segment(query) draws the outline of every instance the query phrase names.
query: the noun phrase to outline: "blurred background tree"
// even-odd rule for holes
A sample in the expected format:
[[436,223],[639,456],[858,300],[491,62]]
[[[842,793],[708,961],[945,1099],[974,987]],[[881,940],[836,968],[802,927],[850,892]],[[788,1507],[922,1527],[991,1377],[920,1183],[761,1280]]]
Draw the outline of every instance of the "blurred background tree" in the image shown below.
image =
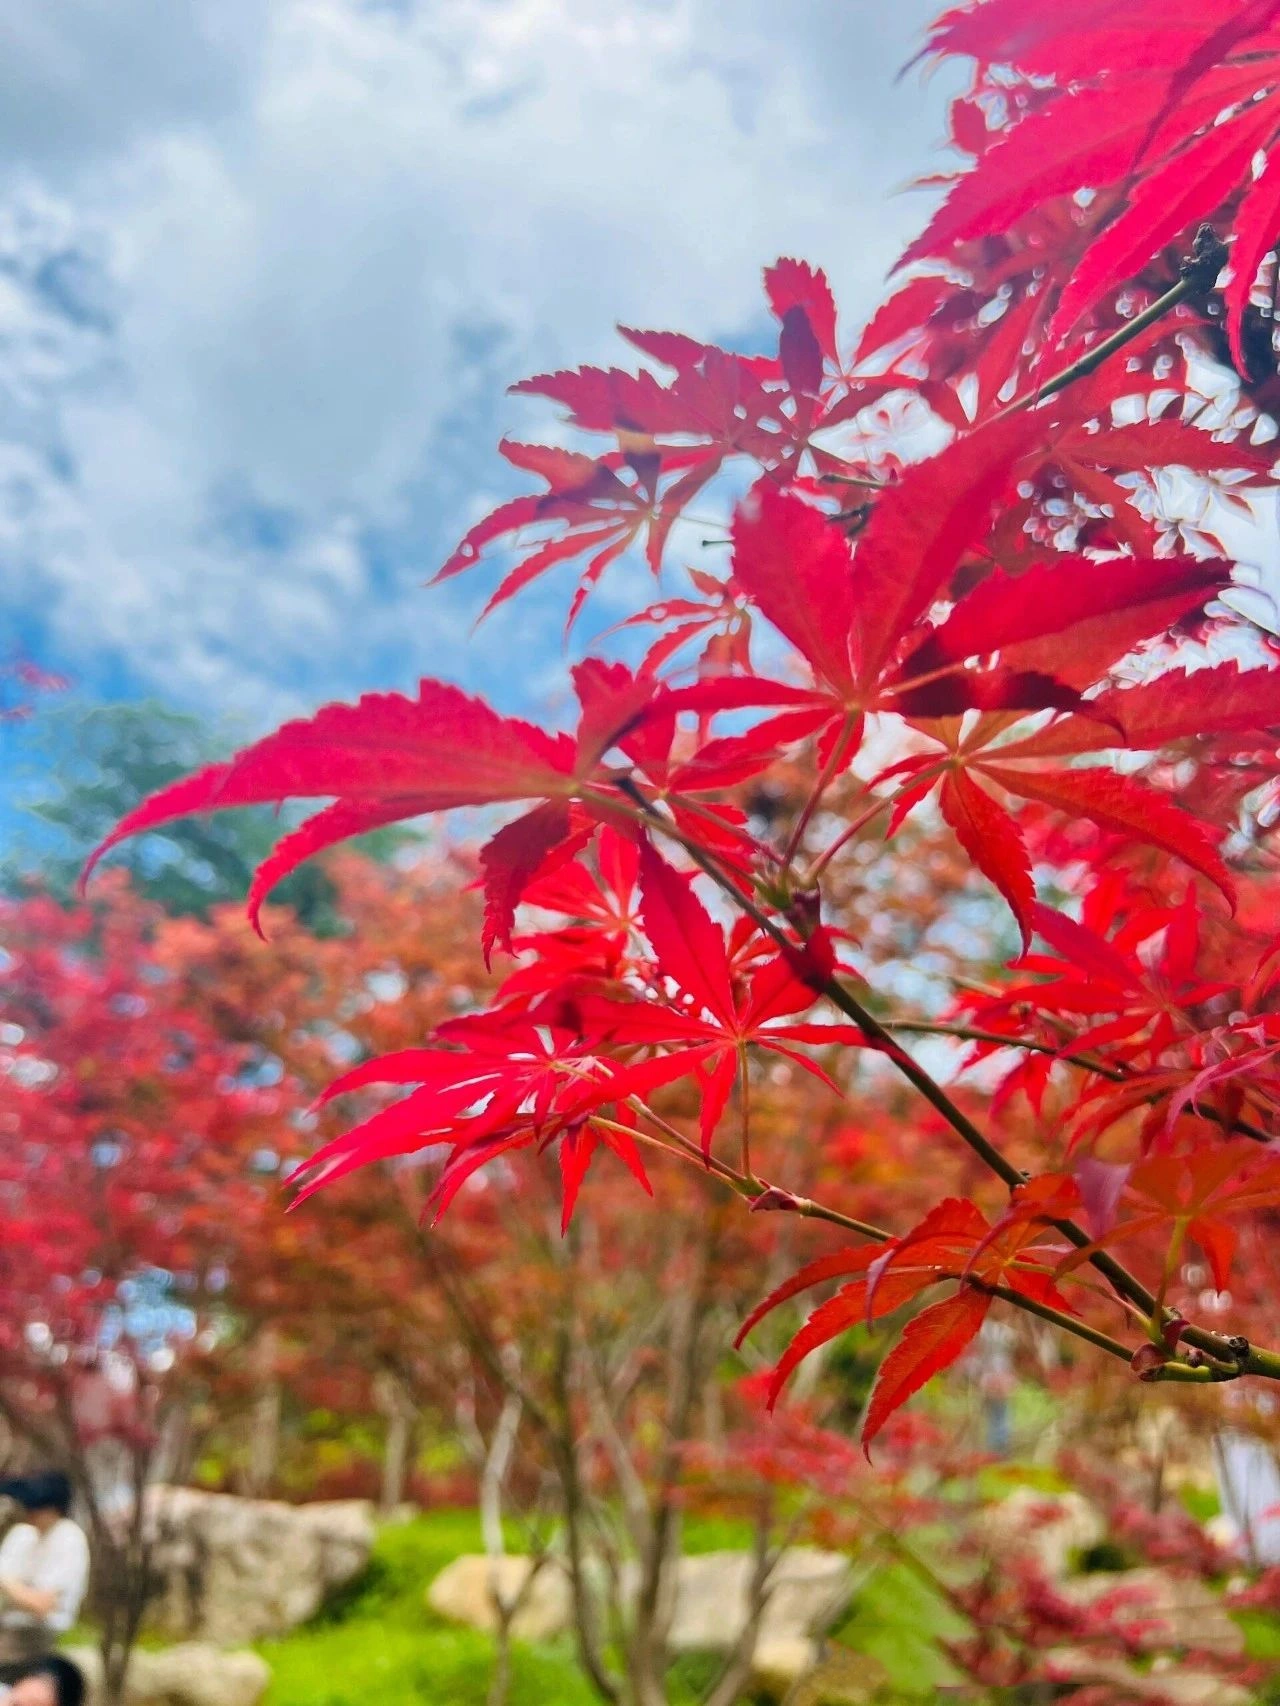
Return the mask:
[[[28,740],[30,784],[19,798],[20,811],[10,845],[0,857],[0,887],[12,894],[36,872],[43,888],[65,899],[73,894],[86,856],[119,818],[153,790],[233,751],[236,732],[152,700],[86,705],[72,701],[44,706]],[[258,863],[268,854],[280,832],[281,820],[270,808],[251,808],[170,825],[114,852],[109,865],[127,871],[134,891],[175,916],[207,916],[213,906],[242,898]],[[333,888],[322,864],[292,873],[274,897],[310,929],[328,935],[340,928]],[[391,828],[362,837],[359,846],[367,856],[385,859],[414,839],[412,832]]]

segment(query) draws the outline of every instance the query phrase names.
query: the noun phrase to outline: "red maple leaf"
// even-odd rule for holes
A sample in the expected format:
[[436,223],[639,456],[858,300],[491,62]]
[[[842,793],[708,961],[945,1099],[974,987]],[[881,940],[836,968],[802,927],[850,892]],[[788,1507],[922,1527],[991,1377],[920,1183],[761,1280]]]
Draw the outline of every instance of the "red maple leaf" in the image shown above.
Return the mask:
[[[700,1125],[703,1150],[707,1153],[736,1081],[747,1095],[742,1072],[750,1045],[783,1055],[830,1084],[826,1074],[798,1045],[862,1044],[863,1035],[851,1026],[776,1022],[808,1010],[818,997],[814,982],[805,978],[806,955],[816,958],[809,978],[816,976],[817,945],[811,943],[790,955],[775,951],[758,957],[748,976],[736,975],[725,936],[692,891],[689,882],[646,844],[640,851],[641,920],[653,950],[659,993],[655,999],[630,1001],[600,1000],[583,1008],[583,1021],[592,1034],[627,1044],[678,1046],[697,1075],[701,1102]],[[674,985],[674,995],[666,994],[665,984]]]
[[[1280,1205],[1280,1163],[1245,1138],[1203,1146],[1184,1154],[1151,1156],[1135,1165],[1129,1173],[1118,1219],[1100,1234],[1094,1249],[1157,1234],[1169,1236],[1168,1271],[1176,1270],[1187,1237],[1193,1238],[1206,1255],[1218,1290],[1226,1290],[1238,1239],[1236,1221],[1246,1215]],[[1089,1253],[1082,1251],[1071,1255],[1073,1264]]]
[[[1275,0],[1210,0],[1177,18],[1151,0],[1099,0],[1067,21],[1037,16],[1004,0],[989,0],[983,7],[948,13],[934,29],[929,51],[936,55],[960,54],[978,59],[978,84],[1009,90],[1007,130],[982,151],[976,169],[961,177],[921,238],[908,248],[902,262],[947,254],[963,242],[1006,230],[1051,198],[1092,191],[1091,203],[1077,202],[1076,221],[1087,230],[1083,261],[1066,281],[1046,340],[1051,346],[1072,331],[1084,312],[1131,279],[1166,245],[1235,201],[1236,237],[1227,303],[1232,356],[1245,371],[1241,330],[1250,290],[1274,236],[1276,173],[1270,166],[1280,125],[1280,51]],[[1261,174],[1253,170],[1260,151],[1267,157]]]
[[236,755],[158,791],[125,816],[88,859],[85,880],[101,857],[118,842],[189,814],[299,798],[334,796],[335,801],[285,837],[256,873],[248,904],[254,924],[269,890],[305,860],[355,834],[421,815],[455,808],[539,800],[543,802],[497,833],[481,851],[487,903],[484,947],[509,946],[513,911],[522,891],[552,850],[571,836],[571,801],[607,814],[610,783],[601,761],[654,695],[655,682],[618,667],[584,663],[575,673],[582,711],[576,738],[548,734],[526,722],[501,716],[485,703],[446,683],[424,679],[415,700],[393,693],[365,696],[355,705],[330,705],[308,719],[291,722]]
[[[576,1032],[501,1011],[451,1021],[437,1028],[434,1046],[406,1050],[362,1064],[330,1085],[320,1102],[374,1085],[416,1084],[419,1088],[325,1144],[297,1169],[295,1181],[305,1179],[296,1201],[362,1166],[446,1144],[449,1152],[431,1198],[441,1213],[471,1175],[506,1152],[561,1142],[565,1225],[571,1216],[581,1180],[594,1148],[603,1141],[649,1190],[637,1145],[624,1127],[633,1123],[626,1102],[685,1074],[693,1062],[665,1057],[630,1063],[613,1059]],[[604,1124],[599,1117],[607,1106],[613,1114]]]
[[501,540],[512,544],[534,535],[485,607],[488,612],[556,565],[586,555],[587,562],[567,617],[572,626],[585,599],[609,565],[633,545],[642,546],[648,566],[657,575],[672,527],[699,493],[734,458],[749,458],[776,478],[792,476],[804,456],[821,472],[845,472],[848,463],[814,440],[816,435],[851,418],[886,392],[914,384],[907,376],[851,378],[840,369],[834,301],[825,275],[803,262],[785,258],[764,272],[765,292],[780,328],[777,357],[748,357],[675,334],[619,328],[632,345],[674,375],[667,381],[652,373],[588,367],[534,377],[511,387],[515,393],[548,398],[564,407],[570,426],[616,439],[618,448],[599,455],[504,440],[500,448],[509,462],[547,482],[546,493],[509,500],[471,528],[436,578],[444,580],[476,565],[485,550]]
[[[754,677],[704,682],[665,696],[660,714],[772,705],[792,712],[785,735],[817,734],[821,764],[837,766],[853,756],[865,713],[893,711],[909,719],[936,747],[881,773],[903,789],[894,823],[936,787],[941,787],[943,812],[970,856],[1006,897],[1028,941],[1034,897],[1028,855],[1018,826],[992,789],[1049,805],[1170,850],[1230,893],[1230,879],[1205,827],[1146,785],[1109,770],[1050,769],[1038,760],[1137,743],[1117,694],[1082,702],[1081,693],[1140,643],[1202,605],[1225,580],[1225,565],[1185,559],[1109,562],[1067,559],[1016,577],[991,573],[936,623],[924,619],[976,534],[980,534],[1023,444],[1017,420],[988,437],[979,432],[914,468],[880,500],[853,553],[838,527],[795,496],[760,488],[735,525],[735,579],[809,664],[815,685],[804,688]],[[1009,731],[1025,713],[1074,706],[1079,710],[1016,742]],[[1146,690],[1170,711],[1174,688]],[[1258,671],[1258,683],[1273,688],[1272,672]],[[970,710],[983,713],[971,726],[959,720]]]
[[956,1360],[975,1335],[992,1302],[991,1286],[1001,1285],[1068,1313],[1071,1308],[1053,1283],[1052,1268],[1057,1252],[1033,1247],[1045,1221],[1062,1214],[1066,1199],[1056,1178],[992,1226],[970,1200],[950,1198],[936,1206],[912,1232],[879,1247],[868,1245],[833,1253],[807,1266],[764,1299],[743,1324],[738,1343],[769,1312],[811,1286],[836,1277],[849,1280],[810,1316],[773,1370],[768,1393],[771,1408],[788,1378],[804,1357],[854,1325],[884,1317],[945,1280],[961,1281],[957,1292],[917,1314],[883,1362],[862,1424],[864,1450],[891,1414],[928,1380]]

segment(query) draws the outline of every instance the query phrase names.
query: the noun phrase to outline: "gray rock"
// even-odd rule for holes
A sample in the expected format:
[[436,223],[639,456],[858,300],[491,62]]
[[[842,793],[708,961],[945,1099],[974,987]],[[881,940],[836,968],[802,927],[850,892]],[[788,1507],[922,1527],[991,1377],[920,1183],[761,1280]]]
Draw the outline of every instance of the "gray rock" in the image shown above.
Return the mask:
[[1057,1680],[1082,1685],[1102,1685],[1122,1689],[1125,1698],[1137,1701],[1149,1699],[1163,1706],[1250,1706],[1255,1697],[1249,1690],[1213,1674],[1180,1667],[1154,1667],[1149,1671],[1140,1671],[1119,1658],[1111,1659],[1065,1648],[1052,1654],[1054,1674]]
[[1080,1494],[1072,1491],[1048,1494],[1022,1486],[983,1513],[980,1520],[983,1541],[994,1557],[1001,1558],[1016,1554],[1034,1561],[1049,1579],[1056,1581],[1070,1573],[1078,1552],[1101,1541],[1106,1533],[1106,1522],[1100,1511]]
[[[810,1645],[810,1664],[816,1654],[812,1642],[834,1622],[851,1598],[855,1580],[852,1565],[846,1556],[805,1546],[786,1549],[771,1578],[770,1591],[760,1622],[757,1647],[786,1646],[798,1653],[797,1642]],[[670,1642],[673,1652],[704,1651],[727,1652],[736,1642],[747,1620],[753,1559],[742,1551],[721,1551],[683,1558],[678,1567]]]
[[1181,1576],[1155,1568],[1138,1568],[1124,1571],[1091,1574],[1059,1585],[1058,1592],[1077,1603],[1109,1609],[1112,1622],[1133,1626],[1137,1647],[1153,1652],[1178,1646],[1231,1658],[1244,1654],[1245,1634],[1216,1594],[1195,1577]]
[[[854,1568],[844,1555],[799,1546],[785,1551],[772,1576],[770,1596],[759,1623],[752,1684],[778,1697],[819,1660],[818,1637],[832,1625],[851,1599],[855,1584]],[[669,1643],[672,1653],[705,1652],[727,1654],[736,1644],[747,1621],[753,1560],[745,1551],[721,1551],[680,1559],[676,1573]],[[514,1598],[528,1578],[529,1559],[511,1556],[493,1562],[483,1555],[465,1555],[452,1561],[428,1586],[425,1603],[439,1615],[491,1633],[498,1625],[491,1585],[496,1564],[498,1587],[504,1598]],[[571,1589],[561,1566],[552,1559],[537,1574],[511,1626],[517,1639],[546,1640],[571,1628]],[[634,1565],[623,1573],[623,1601],[636,1594],[638,1573]]]
[[531,1560],[520,1555],[491,1559],[484,1555],[463,1555],[453,1560],[433,1579],[426,1592],[426,1605],[439,1616],[492,1633],[500,1624],[493,1592],[495,1585],[503,1602],[509,1605],[524,1593],[510,1630],[517,1639],[532,1641],[547,1640],[570,1628],[572,1610],[569,1584],[561,1568],[553,1561],[545,1562],[529,1583]]
[[821,1657],[818,1643],[806,1635],[758,1637],[752,1658],[751,1683],[752,1689],[773,1699],[781,1699],[789,1695],[797,1681],[814,1673]]
[[157,1487],[148,1494],[147,1517],[154,1540],[153,1562],[158,1588],[148,1616],[152,1627],[175,1638],[229,1645],[284,1633],[314,1615],[328,1593],[350,1580],[366,1565],[375,1535],[373,1504],[358,1500],[300,1505],[254,1500],[181,1488]]
[[[258,1706],[270,1682],[271,1672],[265,1660],[251,1650],[223,1651],[203,1643],[185,1643],[167,1649],[134,1651],[126,1686],[126,1706]],[[99,1706],[102,1696],[102,1668],[99,1654],[94,1648],[67,1648],[66,1653],[84,1672],[88,1686],[88,1706]]]

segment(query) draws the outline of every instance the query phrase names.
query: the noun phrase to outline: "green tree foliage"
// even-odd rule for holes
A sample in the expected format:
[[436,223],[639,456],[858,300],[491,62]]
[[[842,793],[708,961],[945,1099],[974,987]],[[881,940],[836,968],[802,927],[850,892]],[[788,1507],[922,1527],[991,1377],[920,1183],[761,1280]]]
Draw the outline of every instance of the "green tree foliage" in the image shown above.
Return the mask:
[[[68,704],[43,714],[34,745],[40,776],[23,805],[29,821],[0,862],[0,888],[13,893],[37,872],[43,887],[66,899],[74,891],[85,857],[138,798],[223,755],[233,745],[232,732],[153,700],[139,703]],[[110,862],[128,871],[134,889],[172,915],[206,917],[213,906],[241,897],[258,863],[268,854],[281,830],[282,816],[267,808],[248,809],[169,825],[119,849]],[[329,935],[340,929],[333,886],[322,865],[300,869],[281,885],[276,898],[313,931]],[[388,855],[408,838],[400,832],[384,832],[363,838],[364,851],[374,857]]]

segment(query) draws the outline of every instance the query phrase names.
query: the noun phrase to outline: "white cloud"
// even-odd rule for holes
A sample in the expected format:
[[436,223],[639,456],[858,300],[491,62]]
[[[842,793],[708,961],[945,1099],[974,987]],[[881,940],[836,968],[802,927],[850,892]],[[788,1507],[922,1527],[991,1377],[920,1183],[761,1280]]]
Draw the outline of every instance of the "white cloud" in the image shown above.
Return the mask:
[[198,701],[230,695],[259,709],[359,686],[362,670],[456,669],[475,594],[424,595],[405,559],[409,545],[437,554],[468,505],[467,462],[479,487],[494,479],[487,444],[502,378],[610,353],[613,320],[734,336],[759,316],[759,267],[779,252],[800,252],[828,265],[844,300],[865,311],[919,209],[886,193],[926,160],[940,102],[891,81],[928,9],[921,0],[873,11],[842,0],[735,0],[435,0],[392,6],[345,0],[226,0],[173,7],[170,0],[0,0],[11,49],[0,79],[0,138],[16,163],[0,220],[0,421],[11,448],[0,470],[0,526],[11,599],[40,599],[59,645],[75,660],[118,652],[159,689]]
[[0,149],[6,157],[53,169],[73,167],[92,156],[103,157],[163,126],[185,127],[209,122],[238,106],[251,62],[262,44],[269,19],[268,0],[41,0],[4,0],[0,10],[5,50],[0,60]]

